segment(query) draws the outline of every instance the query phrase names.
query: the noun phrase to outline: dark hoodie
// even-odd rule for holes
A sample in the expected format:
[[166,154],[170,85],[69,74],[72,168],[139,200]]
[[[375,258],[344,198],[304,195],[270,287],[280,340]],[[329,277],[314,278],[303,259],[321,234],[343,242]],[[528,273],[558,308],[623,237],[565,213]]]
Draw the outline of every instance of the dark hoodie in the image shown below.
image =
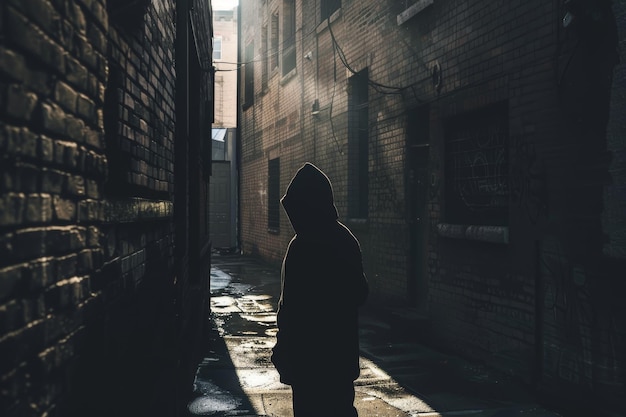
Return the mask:
[[272,361],[281,375],[281,382],[292,385],[301,382],[323,381],[326,377],[354,381],[359,375],[358,308],[364,303],[368,293],[368,284],[363,272],[361,251],[358,241],[345,225],[339,222],[331,184],[327,176],[313,164],[307,163],[296,172],[281,202],[296,233],[289,244],[282,264],[282,287],[277,316],[278,327],[277,342],[273,349]]

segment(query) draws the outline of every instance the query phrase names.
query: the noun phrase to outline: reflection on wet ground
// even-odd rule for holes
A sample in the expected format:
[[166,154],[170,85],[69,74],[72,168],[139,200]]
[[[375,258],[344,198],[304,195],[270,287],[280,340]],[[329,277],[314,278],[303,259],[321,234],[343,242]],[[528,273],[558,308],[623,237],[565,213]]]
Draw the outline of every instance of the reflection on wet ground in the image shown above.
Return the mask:
[[[198,367],[193,394],[195,398],[188,405],[189,415],[238,416],[269,416],[292,417],[290,388],[279,382],[279,376],[270,361],[271,349],[275,341],[276,327],[276,309],[280,288],[280,277],[277,269],[246,258],[225,256],[216,259],[211,275],[211,319],[210,350]],[[529,395],[511,383],[510,377],[493,373],[483,366],[466,363],[458,358],[434,351],[423,345],[394,334],[389,323],[373,312],[362,313],[361,328],[361,375],[355,383],[356,393],[355,405],[363,417],[429,417],[456,416],[491,417],[557,417],[558,415],[537,406]]]

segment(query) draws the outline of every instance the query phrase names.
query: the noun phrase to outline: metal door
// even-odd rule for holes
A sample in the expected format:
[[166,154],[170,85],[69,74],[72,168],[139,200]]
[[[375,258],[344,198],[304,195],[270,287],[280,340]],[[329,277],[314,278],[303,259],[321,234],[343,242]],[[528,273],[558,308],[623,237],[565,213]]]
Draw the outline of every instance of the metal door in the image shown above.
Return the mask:
[[231,237],[231,186],[230,161],[213,161],[212,172],[210,180],[210,230],[213,248],[230,248],[234,246]]

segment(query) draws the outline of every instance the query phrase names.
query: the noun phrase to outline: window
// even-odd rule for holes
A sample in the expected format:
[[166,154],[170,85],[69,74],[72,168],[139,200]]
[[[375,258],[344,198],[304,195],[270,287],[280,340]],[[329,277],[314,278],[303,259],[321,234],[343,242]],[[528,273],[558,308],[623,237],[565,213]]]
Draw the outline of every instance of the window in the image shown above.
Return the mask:
[[467,113],[453,118],[446,125],[450,127],[446,132],[446,178],[445,189],[446,203],[445,218],[447,223],[471,225],[481,225],[504,226],[508,224],[509,188],[508,143],[508,115],[506,103],[499,103],[484,109]]
[[278,68],[279,40],[279,32],[278,25],[279,19],[278,12],[274,12],[271,17],[270,30],[270,67],[270,71],[273,71]]
[[365,69],[353,75],[349,80],[348,113],[348,214],[349,218],[366,219],[368,216],[368,161],[369,157],[368,144],[369,133],[368,128],[368,71]]
[[245,55],[244,73],[243,104],[244,108],[251,106],[254,102],[254,46],[253,42],[251,42],[245,46]]
[[282,75],[284,76],[290,73],[296,67],[296,53],[295,30],[295,0],[283,0],[283,41],[282,64]]
[[261,87],[264,92],[268,86],[268,73],[269,59],[268,54],[269,56],[268,45],[268,28],[266,24],[262,28],[261,37],[262,59],[261,57],[262,64],[261,83]]
[[222,37],[220,36],[216,36],[218,37],[213,38],[213,58],[214,60],[218,60],[222,59]]
[[337,10],[341,7],[341,0],[321,0],[321,19],[322,21],[327,19]]
[[268,165],[268,205],[267,203],[268,211],[268,230],[271,232],[278,232],[280,224],[279,225],[280,201],[280,158],[270,159]]

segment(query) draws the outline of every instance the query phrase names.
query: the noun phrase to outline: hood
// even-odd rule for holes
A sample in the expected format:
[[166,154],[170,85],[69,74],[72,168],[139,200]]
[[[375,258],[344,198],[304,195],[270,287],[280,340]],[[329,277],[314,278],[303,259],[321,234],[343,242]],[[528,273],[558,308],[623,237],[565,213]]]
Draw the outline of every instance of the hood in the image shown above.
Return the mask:
[[338,216],[334,201],[332,186],[328,177],[316,166],[307,162],[295,174],[287,188],[285,195],[281,198],[281,203],[296,233],[300,233],[318,230],[320,226],[324,226],[337,220]]

